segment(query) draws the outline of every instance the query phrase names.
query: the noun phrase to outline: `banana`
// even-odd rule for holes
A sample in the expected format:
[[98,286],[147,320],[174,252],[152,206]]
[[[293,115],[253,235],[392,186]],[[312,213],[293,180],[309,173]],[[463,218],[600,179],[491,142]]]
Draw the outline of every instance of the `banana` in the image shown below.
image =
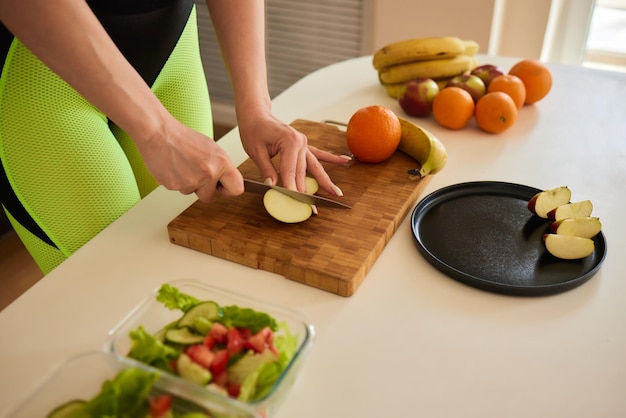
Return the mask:
[[385,68],[379,71],[379,79],[381,83],[386,84],[402,83],[415,78],[422,77],[437,79],[451,77],[469,71],[475,64],[475,58],[462,54],[451,58],[410,62]]
[[462,40],[465,45],[465,49],[463,53],[464,54],[469,56],[473,56],[477,54],[480,48],[479,44],[475,41],[471,40]]
[[463,53],[467,48],[466,42],[457,37],[435,37],[410,39],[392,43],[381,48],[374,53],[372,63],[374,68],[378,70],[388,67],[409,62],[436,59],[451,58]]
[[435,174],[443,169],[447,160],[447,152],[444,145],[432,133],[410,121],[399,117],[401,125],[401,138],[398,149],[418,161],[420,168],[414,171],[422,177]]

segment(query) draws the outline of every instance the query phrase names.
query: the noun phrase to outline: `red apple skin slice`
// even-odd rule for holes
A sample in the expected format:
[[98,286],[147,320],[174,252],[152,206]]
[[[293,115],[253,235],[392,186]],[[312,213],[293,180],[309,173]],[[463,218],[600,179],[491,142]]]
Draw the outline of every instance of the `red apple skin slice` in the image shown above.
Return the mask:
[[580,237],[585,238],[592,238],[598,234],[601,231],[602,225],[598,217],[576,217],[574,218],[568,218],[553,222],[550,226],[550,231],[555,234]]
[[541,191],[534,195],[528,202],[528,209],[534,214],[542,218],[547,219],[548,217],[548,212],[562,205],[569,203],[571,198],[571,190],[566,186],[562,186],[557,188]]
[[571,218],[582,217],[586,217],[590,216],[593,210],[593,203],[589,200],[582,201],[574,202],[562,205],[548,212],[547,216],[549,220],[556,221]]
[[576,237],[564,235],[552,234],[544,234],[544,243],[548,252],[557,258],[569,260],[581,259],[590,256],[594,250],[594,241],[588,238]]

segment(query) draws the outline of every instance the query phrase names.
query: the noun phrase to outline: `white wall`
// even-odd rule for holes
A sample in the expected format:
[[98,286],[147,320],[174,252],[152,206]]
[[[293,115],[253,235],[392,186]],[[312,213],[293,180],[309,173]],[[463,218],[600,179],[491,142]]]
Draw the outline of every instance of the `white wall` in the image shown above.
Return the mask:
[[404,39],[419,37],[452,35],[477,41],[481,46],[480,52],[488,54],[540,59],[577,64],[581,63],[590,19],[595,0],[385,0],[366,0],[369,24],[364,47],[364,53],[371,53],[385,44]]

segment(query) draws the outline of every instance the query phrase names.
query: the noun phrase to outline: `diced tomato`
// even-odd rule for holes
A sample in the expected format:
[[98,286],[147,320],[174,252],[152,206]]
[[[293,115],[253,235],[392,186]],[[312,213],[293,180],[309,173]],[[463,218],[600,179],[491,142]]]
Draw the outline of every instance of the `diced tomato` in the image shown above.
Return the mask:
[[228,330],[227,339],[227,345],[226,347],[230,355],[233,356],[237,354],[243,350],[244,346],[244,341],[239,332],[237,328],[232,328]]
[[218,375],[224,371],[225,371],[228,363],[229,357],[229,352],[225,349],[214,352],[214,356],[213,361],[210,366],[210,370],[214,376]]
[[221,387],[226,388],[228,381],[228,374],[226,370],[224,370],[213,378],[213,383],[214,383]]
[[267,326],[262,329],[258,332],[264,336],[266,342],[270,345],[273,343],[274,337],[274,332]]
[[244,340],[246,340],[250,338],[253,335],[251,329],[247,328],[238,328],[239,333]]
[[226,336],[228,332],[228,328],[222,324],[218,322],[214,322],[210,330],[209,335],[218,343],[224,343],[226,339]]
[[204,339],[203,344],[209,348],[209,349],[213,349],[216,344],[216,342],[214,338],[209,334],[208,333]]
[[267,344],[265,340],[265,336],[259,332],[258,333],[249,338],[246,342],[246,346],[252,349],[257,353],[261,353],[267,348]]
[[198,344],[187,347],[185,353],[196,363],[207,369],[210,367],[214,359],[215,355],[206,345],[201,344]]
[[230,382],[232,383],[228,383],[227,391],[230,396],[234,398],[238,397],[239,394],[241,389],[241,385],[234,383]]
[[176,359],[172,359],[169,363],[169,365],[172,371],[175,373],[177,372],[177,361]]
[[171,396],[167,394],[151,397],[149,400],[149,408],[150,416],[155,417],[159,417],[164,415],[170,410],[171,406],[172,400]]

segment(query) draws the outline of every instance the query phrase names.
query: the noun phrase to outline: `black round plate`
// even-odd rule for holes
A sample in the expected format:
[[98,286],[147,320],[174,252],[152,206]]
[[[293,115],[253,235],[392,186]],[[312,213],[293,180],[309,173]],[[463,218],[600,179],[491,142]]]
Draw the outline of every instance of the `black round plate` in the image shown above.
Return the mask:
[[600,267],[606,255],[606,241],[602,233],[594,237],[595,249],[593,254],[581,260],[563,260],[549,255],[543,243],[543,235],[548,229],[551,221],[534,216],[527,208],[528,200],[541,189],[511,183],[486,181],[464,183],[446,187],[432,193],[419,202],[412,214],[411,225],[419,251],[435,267],[455,280],[480,289],[508,295],[533,296],[555,294],[575,288],[590,279]]

